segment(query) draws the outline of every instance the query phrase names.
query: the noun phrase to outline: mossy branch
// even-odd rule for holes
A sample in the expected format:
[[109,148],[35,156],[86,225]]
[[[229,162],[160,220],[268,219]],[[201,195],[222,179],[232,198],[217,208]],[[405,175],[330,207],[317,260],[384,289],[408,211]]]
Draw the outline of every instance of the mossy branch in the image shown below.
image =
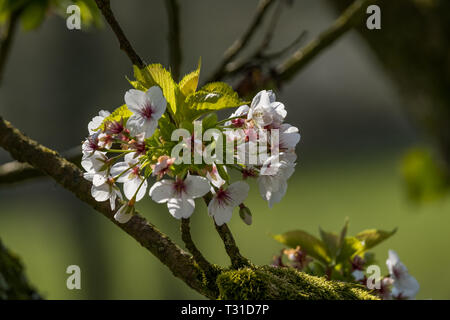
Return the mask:
[[0,239],[0,300],[34,300],[41,299],[40,295],[37,292],[29,283],[25,274],[23,266],[19,258],[4,246]]

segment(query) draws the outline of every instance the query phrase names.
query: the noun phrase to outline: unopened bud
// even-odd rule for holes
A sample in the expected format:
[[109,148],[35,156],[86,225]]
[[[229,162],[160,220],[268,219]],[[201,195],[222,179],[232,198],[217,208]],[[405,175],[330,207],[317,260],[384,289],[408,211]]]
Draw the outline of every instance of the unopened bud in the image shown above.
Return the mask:
[[252,216],[251,212],[249,208],[242,204],[240,206],[239,214],[241,218],[247,225],[251,225],[252,223]]

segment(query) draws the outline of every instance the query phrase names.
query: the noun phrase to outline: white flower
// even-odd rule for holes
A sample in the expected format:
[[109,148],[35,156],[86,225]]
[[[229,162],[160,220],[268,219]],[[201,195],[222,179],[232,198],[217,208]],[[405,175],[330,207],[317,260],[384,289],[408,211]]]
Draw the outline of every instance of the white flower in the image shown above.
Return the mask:
[[228,188],[224,189],[220,188],[216,193],[211,200],[208,205],[208,211],[210,215],[214,218],[216,224],[220,226],[230,221],[234,208],[238,206],[247,198],[249,190],[248,184],[242,181],[237,181],[228,186]]
[[179,179],[171,180],[164,179],[154,184],[150,189],[149,194],[154,201],[158,203],[167,203],[167,206],[171,215],[177,219],[184,218],[189,218],[192,214],[195,207],[195,203],[193,199],[203,196],[210,190],[210,185],[207,179],[199,176],[195,176],[188,174],[184,180]]
[[93,117],[91,121],[88,124],[88,130],[90,135],[94,134],[100,126],[104,120],[104,119],[110,115],[110,112],[103,110],[99,111],[99,112],[98,116]]
[[278,146],[281,151],[289,151],[294,152],[296,146],[299,142],[301,137],[300,136],[298,128],[286,123],[280,126],[279,131],[279,144]]
[[134,213],[134,206],[131,206],[127,203],[126,203],[120,207],[119,210],[115,213],[114,218],[117,221],[122,224],[127,223],[132,217]]
[[100,131],[98,131],[86,138],[82,145],[82,151],[83,157],[87,157],[91,156],[94,152],[101,148],[99,144],[99,140],[98,138],[100,134]]
[[[212,164],[212,169],[206,173],[206,177],[210,182],[211,184],[217,188],[220,188],[226,182],[220,175],[218,171],[217,167],[215,163]],[[226,173],[226,167],[222,167],[225,171]]]
[[95,151],[92,155],[83,157],[81,163],[82,167],[87,171],[84,176],[87,180],[92,181],[94,186],[99,186],[105,183],[107,179],[107,165],[108,159],[104,152]]
[[392,296],[398,299],[414,299],[419,290],[419,284],[416,279],[409,274],[407,269],[405,265],[401,262],[396,252],[392,250],[389,250],[389,256],[386,262],[389,271],[390,277],[393,281]]
[[125,102],[129,109],[133,114],[128,120],[126,125],[132,135],[136,135],[143,132],[145,133],[145,137],[151,137],[157,126],[159,118],[163,115],[166,109],[166,105],[167,103],[160,88],[154,85],[153,87],[149,88],[147,92],[132,89],[125,93]]
[[294,172],[295,168],[294,158],[295,154],[291,155],[280,153],[278,161],[274,161],[274,156],[269,157],[264,164],[259,177],[258,181],[260,193],[264,200],[268,201],[269,207],[272,207],[274,203],[278,203],[286,193],[287,189],[287,181]]
[[275,128],[279,128],[283,122],[287,114],[282,103],[275,101],[276,98],[274,93],[271,91],[262,90],[253,99],[249,110],[247,119],[252,120],[257,127],[262,128],[266,127]]
[[147,188],[148,184],[146,180],[140,174],[140,170],[141,170],[138,157],[135,157],[137,153],[133,152],[125,155],[123,162],[119,162],[115,164],[111,167],[111,175],[114,177],[118,177],[116,182],[123,183],[123,190],[126,197],[131,200],[136,193],[135,201],[140,201],[145,195]]
[[[248,105],[242,105],[233,113],[231,114],[229,118],[234,118],[239,116],[243,116],[248,114],[249,110],[250,109]],[[243,118],[238,118],[236,119],[235,119],[225,122],[225,126],[229,126],[233,125],[235,127],[242,127],[245,123],[245,119]]]
[[95,177],[97,174],[92,171],[90,172],[84,173],[84,178],[89,181],[93,182],[91,189],[91,194],[94,199],[99,202],[107,201],[109,198],[110,202],[111,210],[115,210],[115,203],[117,198],[122,199],[122,195],[118,187],[115,185],[114,180],[111,176],[105,178],[102,184],[97,181],[97,184],[94,184]]

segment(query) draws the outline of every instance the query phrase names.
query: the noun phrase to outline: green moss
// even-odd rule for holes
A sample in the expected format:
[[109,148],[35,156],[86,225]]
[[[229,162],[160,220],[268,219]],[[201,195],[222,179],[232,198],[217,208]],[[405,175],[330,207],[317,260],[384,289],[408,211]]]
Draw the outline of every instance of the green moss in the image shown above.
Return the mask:
[[337,281],[329,281],[322,278],[309,275],[295,270],[291,268],[278,268],[267,266],[256,267],[225,271],[218,276],[216,281],[219,291],[219,299],[230,300],[236,300],[240,299],[249,300],[277,300],[284,299],[307,300],[374,300],[378,298],[371,294],[361,286]]
[[0,300],[15,300],[36,299],[40,299],[40,297],[34,289],[29,284],[24,274],[23,267],[18,257],[2,245],[0,240]]

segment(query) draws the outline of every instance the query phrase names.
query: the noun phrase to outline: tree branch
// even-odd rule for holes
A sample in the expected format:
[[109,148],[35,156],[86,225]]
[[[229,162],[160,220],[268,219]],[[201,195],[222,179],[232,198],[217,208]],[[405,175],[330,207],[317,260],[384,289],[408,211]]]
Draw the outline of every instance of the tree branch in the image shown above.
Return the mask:
[[225,51],[223,59],[221,63],[217,69],[209,79],[208,82],[216,81],[214,79],[221,79],[226,72],[227,66],[248,44],[260,26],[266,13],[273,3],[278,0],[260,0],[253,18],[250,24],[244,34],[239,38]]
[[[0,166],[0,185],[5,184],[9,184],[21,182],[30,179],[40,177],[45,177],[46,175],[42,172],[29,164],[16,161],[11,161]],[[79,145],[67,151],[62,153],[62,156],[79,167],[80,162],[82,157]]]
[[112,29],[116,36],[118,40],[120,45],[120,49],[124,51],[127,55],[131,61],[133,65],[135,65],[141,68],[145,67],[145,64],[136,52],[127,38],[115,17],[111,9],[110,0],[95,0],[97,6]]
[[276,68],[276,79],[279,83],[287,81],[291,79],[307,64],[316,56],[335,42],[339,38],[357,23],[365,12],[368,6],[377,2],[377,0],[355,0],[331,26],[303,48],[297,51],[283,62]]
[[25,274],[23,265],[18,257],[4,246],[0,239],[0,300],[36,300],[41,299],[39,294],[29,283]]
[[26,162],[50,176],[63,187],[76,195],[79,199],[98,211],[131,236],[154,255],[171,270],[173,274],[198,292],[210,298],[215,298],[215,294],[202,283],[200,270],[195,266],[192,256],[183,251],[164,234],[159,231],[155,226],[148,222],[141,215],[137,214],[126,224],[119,224],[114,218],[114,213],[107,202],[98,202],[90,195],[91,183],[84,179],[81,170],[72,163],[61,157],[58,153],[39,144],[35,141],[27,137],[9,123],[0,117],[0,146],[10,153],[12,157],[21,162]]
[[14,36],[15,36],[20,15],[21,10],[14,10],[9,18],[5,29],[0,41],[0,84],[2,81],[4,72],[7,59],[9,55]]
[[177,0],[165,0],[166,7],[168,16],[169,28],[169,33],[168,38],[170,53],[170,63],[172,75],[175,80],[178,81],[180,76],[182,59],[181,38],[180,20],[179,13],[179,5]]
[[206,272],[209,272],[212,268],[212,266],[206,259],[198,249],[192,239],[190,231],[190,218],[184,219],[185,218],[181,219],[181,227],[182,239],[185,244],[187,249],[192,255],[194,259],[198,264],[200,268]]

